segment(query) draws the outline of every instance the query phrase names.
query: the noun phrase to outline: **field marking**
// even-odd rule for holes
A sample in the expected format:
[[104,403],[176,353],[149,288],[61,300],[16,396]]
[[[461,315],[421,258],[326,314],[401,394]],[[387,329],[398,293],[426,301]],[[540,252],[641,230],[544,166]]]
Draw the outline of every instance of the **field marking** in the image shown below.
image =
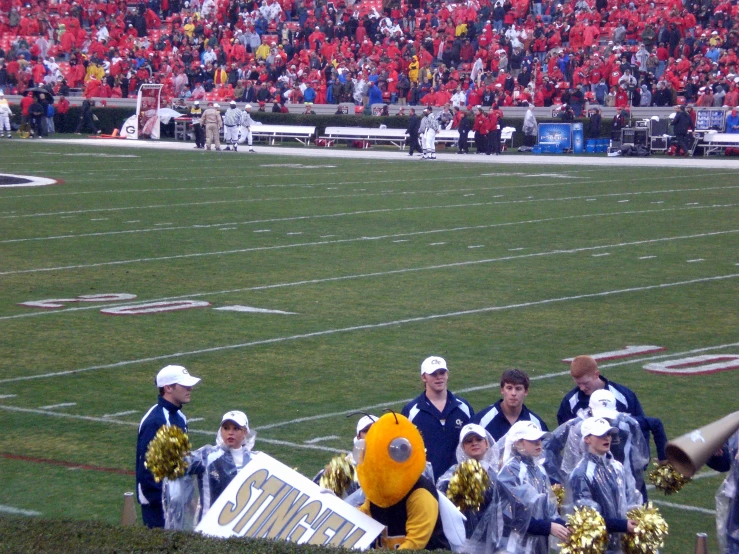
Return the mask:
[[62,403],[44,406],[39,407],[38,409],[43,410],[51,410],[59,408],[75,406],[76,405],[75,401],[70,403]]
[[41,516],[43,513],[35,511],[17,508],[10,506],[4,505],[0,505],[0,512],[14,515],[37,516]]
[[328,436],[324,436],[318,437],[304,441],[305,444],[313,444],[324,441],[331,440],[335,440],[341,438],[338,436],[334,435],[330,435]]
[[[278,197],[215,200],[166,204],[155,204],[139,206],[130,206],[107,208],[95,208],[79,210],[70,210],[54,212],[41,212],[26,214],[0,215],[0,219],[16,219],[74,215],[104,212],[118,212],[134,210],[163,209],[198,206],[264,202],[308,200],[319,200],[337,198],[345,198],[379,196],[393,194],[406,196],[410,195],[439,194],[439,191],[383,191],[378,193],[358,194],[324,195],[282,198]],[[555,202],[577,200],[593,197],[602,198],[628,196],[638,196],[648,194],[660,194],[690,192],[701,192],[715,190],[727,190],[739,188],[739,185],[703,187],[680,189],[672,189],[649,191],[638,191],[605,193],[600,195],[572,196],[536,199],[530,195],[526,199],[495,202],[483,202],[459,205],[462,206],[481,206],[510,204],[534,202]],[[440,192],[460,192],[460,188],[452,190]],[[427,208],[407,208],[411,209],[429,209]]]
[[[314,241],[281,245],[265,246],[210,252],[200,252],[167,256],[153,257],[75,265],[25,269],[0,272],[0,276],[7,275],[24,274],[55,271],[85,269],[99,267],[122,265],[214,256],[238,254],[305,247],[321,246],[331,244],[342,244],[363,241],[373,241],[446,232],[518,225],[550,220],[545,219],[476,226],[450,229],[411,232],[388,235],[366,236],[328,241]],[[670,240],[736,233],[738,230],[729,230],[682,237],[656,239],[626,243],[624,245],[645,244]],[[574,219],[586,217],[594,217],[593,213],[585,216],[567,216],[559,219]],[[604,248],[604,246],[597,246],[584,249],[597,249]]]
[[111,369],[151,362],[240,349],[269,344],[276,344],[300,340],[346,333],[371,330],[450,318],[512,310],[596,298],[699,284],[739,278],[738,273],[664,283],[567,296],[496,306],[491,306],[430,315],[412,317],[384,322],[324,330],[234,344],[217,346],[136,359],[96,365],[78,369],[1,379],[0,384],[79,374],[104,369]]
[[3,395],[0,395],[0,400],[4,399],[13,398],[17,397],[17,395],[15,394],[7,394]]
[[470,245],[466,247],[469,249],[473,249],[482,248],[486,245]]
[[206,419],[201,417],[200,417],[196,417],[194,418],[190,418],[188,419],[188,423],[192,423],[196,422],[203,421]]
[[435,243],[430,243],[429,246],[434,246],[443,245],[447,243],[445,242],[433,242]]
[[650,502],[654,504],[671,508],[700,513],[713,516],[717,515],[715,510],[689,505],[684,505],[650,498]]
[[[268,424],[254,428],[258,430],[266,430],[311,421],[341,416],[345,416],[361,412],[369,413],[374,410],[393,406],[410,402],[413,398],[394,400],[362,407],[350,409],[338,412],[325,413],[297,418],[290,420]],[[610,369],[620,366],[634,364],[671,357],[676,357],[703,352],[739,346],[739,342],[707,347],[676,353],[663,354],[636,359],[632,359],[599,365],[599,369]],[[455,390],[455,394],[461,394],[499,388],[501,384],[497,381],[488,384],[469,387]],[[569,370],[529,377],[531,381],[545,380],[563,376],[570,376]]]
[[[33,414],[71,419],[97,423],[113,424],[138,428],[140,422],[136,421],[135,422],[125,421],[109,418],[88,416],[43,410],[39,409],[16,407],[18,406],[9,406],[0,404],[0,409],[9,412]],[[259,437],[260,442],[282,446],[338,453],[344,453],[347,451],[324,446],[290,442],[282,440]],[[204,435],[210,437],[214,434],[213,430],[188,429],[188,434],[193,434]],[[193,417],[190,421],[197,419]]]
[[[500,202],[484,202],[477,203],[436,205],[395,208],[387,208],[349,212],[341,212],[330,214],[308,215],[264,219],[247,221],[207,224],[197,224],[180,226],[162,227],[162,224],[154,224],[154,228],[134,229],[50,236],[44,237],[31,237],[1,240],[0,243],[16,243],[32,241],[55,240],[74,238],[91,237],[177,230],[218,228],[223,226],[246,225],[266,223],[323,219],[362,215],[422,210],[469,208],[484,206],[549,201],[564,201],[584,198],[582,197],[563,197],[552,199],[524,200],[515,200]],[[648,190],[629,193],[610,193],[603,196],[610,196],[614,194],[648,194]],[[701,206],[707,208],[713,208],[719,206],[732,207],[736,204],[714,205]],[[685,207],[681,208],[672,208],[666,210],[695,209],[700,209],[700,207]],[[15,216],[0,216],[0,220],[4,217],[31,217],[31,215],[19,215]],[[56,215],[63,212],[37,215]],[[267,232],[270,230],[256,230],[253,232]],[[134,208],[110,208],[113,210]],[[60,218],[66,218],[72,216],[63,216]],[[646,211],[633,213],[647,213]],[[707,190],[705,189],[692,189],[696,190]],[[307,199],[314,199],[314,196]]]
[[657,257],[656,255],[647,255],[649,256],[644,256],[637,258],[640,260],[653,259]]
[[686,260],[686,263],[693,263],[702,262],[706,260],[702,258],[701,258],[696,259]]
[[126,411],[118,412],[110,414],[105,414],[101,417],[104,418],[111,418],[134,414],[138,412],[135,410],[128,410]]
[[[314,279],[292,282],[267,285],[260,285],[244,288],[205,292],[199,292],[178,296],[147,300],[146,303],[182,300],[197,297],[238,293],[307,285],[375,277],[379,277],[424,271],[444,269],[538,257],[550,256],[575,253],[603,248],[613,248],[637,245],[648,243],[695,238],[702,238],[710,235],[704,234],[677,237],[671,237],[626,243],[621,243],[563,250],[562,249],[485,259],[450,263],[369,273]],[[31,317],[37,317],[44,314],[55,314],[100,308],[98,305],[89,307],[78,307],[49,311],[31,312],[6,316],[0,316],[0,321]],[[139,304],[122,303],[124,304],[110,304],[109,307],[131,307]],[[739,230],[717,232],[713,234],[722,234],[738,232]]]
[[610,256],[610,253],[606,252],[607,253],[603,253],[593,254],[592,257],[599,257]]
[[214,308],[214,310],[219,311],[227,311],[247,313],[281,314],[284,315],[295,315],[297,312],[291,312],[279,310],[275,310],[238,305],[231,305],[222,307]]

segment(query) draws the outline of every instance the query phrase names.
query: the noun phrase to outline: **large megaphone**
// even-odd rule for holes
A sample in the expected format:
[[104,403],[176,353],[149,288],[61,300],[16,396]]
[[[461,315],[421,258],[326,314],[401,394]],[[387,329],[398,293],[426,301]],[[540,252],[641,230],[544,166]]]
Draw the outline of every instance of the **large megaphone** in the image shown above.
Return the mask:
[[726,441],[739,427],[739,410],[703,427],[697,429],[667,443],[666,451],[667,458],[676,470],[686,477],[692,477],[706,462],[715,452],[721,449]]

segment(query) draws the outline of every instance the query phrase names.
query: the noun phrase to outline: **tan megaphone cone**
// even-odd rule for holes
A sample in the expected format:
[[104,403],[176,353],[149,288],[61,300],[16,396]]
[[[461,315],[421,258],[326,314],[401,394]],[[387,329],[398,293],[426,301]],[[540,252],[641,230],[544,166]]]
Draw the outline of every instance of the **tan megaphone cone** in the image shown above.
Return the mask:
[[121,526],[132,526],[137,524],[137,518],[134,500],[134,492],[125,492],[122,513],[121,522]]
[[723,418],[668,442],[666,449],[667,458],[676,470],[686,477],[692,477],[716,451],[720,450],[726,441],[739,427],[739,410]]
[[707,533],[696,533],[696,542],[694,554],[708,554],[707,545]]

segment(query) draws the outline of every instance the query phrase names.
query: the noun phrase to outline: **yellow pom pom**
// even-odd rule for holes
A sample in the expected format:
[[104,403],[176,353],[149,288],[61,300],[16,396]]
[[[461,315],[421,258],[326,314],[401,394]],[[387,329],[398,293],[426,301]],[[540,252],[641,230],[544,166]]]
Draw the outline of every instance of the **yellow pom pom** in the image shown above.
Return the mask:
[[450,480],[446,495],[460,510],[479,510],[485,498],[485,494],[490,485],[490,480],[488,474],[478,461],[471,459],[460,463]]
[[665,495],[670,495],[679,492],[685,484],[692,480],[684,476],[675,469],[670,463],[663,465],[659,465],[655,464],[656,467],[648,475],[649,481],[659,490],[663,491]]
[[593,508],[586,506],[584,507],[576,508],[573,514],[567,516],[567,526],[570,532],[570,536],[566,542],[561,544],[561,554],[605,554],[608,543],[608,535],[603,517]]
[[564,487],[560,484],[553,484],[551,487],[554,494],[556,498],[558,507],[558,511],[560,511],[562,507],[565,497],[565,491]]
[[356,480],[356,474],[355,467],[347,459],[346,455],[340,454],[331,459],[319,481],[320,486],[333,492],[338,496],[342,497],[346,494],[350,487]]
[[627,514],[627,518],[637,522],[635,530],[633,534],[625,534],[622,538],[622,547],[625,554],[656,554],[663,545],[669,529],[668,525],[658,510],[650,502],[645,505],[631,510]]
[[153,475],[156,483],[165,478],[173,479],[184,476],[188,465],[184,458],[191,450],[191,446],[188,436],[179,427],[163,425],[157,432],[154,439],[149,443],[145,459],[145,466]]

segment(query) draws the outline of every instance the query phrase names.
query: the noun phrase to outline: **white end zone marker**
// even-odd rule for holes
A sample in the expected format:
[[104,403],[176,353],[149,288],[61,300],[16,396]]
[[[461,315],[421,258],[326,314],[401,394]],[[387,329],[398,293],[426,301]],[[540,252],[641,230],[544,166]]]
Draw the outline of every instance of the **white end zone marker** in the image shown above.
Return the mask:
[[739,369],[739,355],[729,354],[717,354],[713,355],[703,355],[661,362],[656,362],[644,365],[643,368],[648,371],[654,373],[677,375],[703,375],[725,371]]
[[265,309],[247,306],[237,305],[233,305],[231,306],[227,306],[216,308],[213,310],[222,311],[228,311],[248,313],[262,313],[273,314],[292,315],[296,315],[296,312],[290,312],[286,311]]
[[[639,356],[664,351],[666,351],[666,348],[652,345],[640,345],[638,346],[627,346],[620,350],[610,351],[591,355],[597,362]],[[560,360],[564,363],[570,364],[574,359],[574,357]]]

